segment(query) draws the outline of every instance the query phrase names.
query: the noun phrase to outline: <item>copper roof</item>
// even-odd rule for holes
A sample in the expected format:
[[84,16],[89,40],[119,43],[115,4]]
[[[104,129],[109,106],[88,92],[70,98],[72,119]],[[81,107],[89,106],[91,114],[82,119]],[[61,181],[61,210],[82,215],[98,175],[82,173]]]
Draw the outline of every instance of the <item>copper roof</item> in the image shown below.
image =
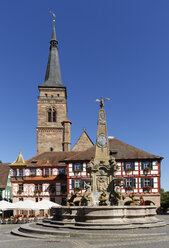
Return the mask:
[[8,177],[9,171],[9,165],[8,164],[4,164],[0,163],[0,190],[7,188],[6,187]]
[[16,161],[11,164],[13,166],[25,166],[25,162],[21,153],[22,152],[20,152],[16,160]]

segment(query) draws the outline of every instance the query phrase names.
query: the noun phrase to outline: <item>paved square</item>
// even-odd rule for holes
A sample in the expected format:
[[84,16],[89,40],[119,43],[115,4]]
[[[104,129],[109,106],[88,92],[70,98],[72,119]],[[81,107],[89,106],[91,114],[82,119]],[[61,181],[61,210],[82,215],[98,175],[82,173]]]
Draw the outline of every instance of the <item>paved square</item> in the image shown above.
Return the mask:
[[[88,237],[84,238],[70,238],[56,239],[53,237],[49,236],[49,238],[44,240],[38,239],[27,238],[11,235],[10,231],[18,225],[0,225],[0,248],[40,248],[38,247],[45,248],[75,248],[103,248],[118,247],[135,248],[133,247],[140,248],[169,248],[169,226],[161,227],[160,228],[144,229],[113,231],[114,236],[107,238],[92,238]],[[169,215],[163,215],[158,218],[164,219],[169,223]]]

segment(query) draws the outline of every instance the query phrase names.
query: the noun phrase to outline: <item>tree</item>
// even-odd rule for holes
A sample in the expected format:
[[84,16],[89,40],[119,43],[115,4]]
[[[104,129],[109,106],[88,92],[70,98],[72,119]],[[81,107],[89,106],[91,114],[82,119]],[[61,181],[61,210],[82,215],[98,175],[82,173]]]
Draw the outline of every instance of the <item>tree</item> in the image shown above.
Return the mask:
[[161,191],[161,208],[165,213],[169,207],[169,191],[165,192],[164,189],[159,190]]

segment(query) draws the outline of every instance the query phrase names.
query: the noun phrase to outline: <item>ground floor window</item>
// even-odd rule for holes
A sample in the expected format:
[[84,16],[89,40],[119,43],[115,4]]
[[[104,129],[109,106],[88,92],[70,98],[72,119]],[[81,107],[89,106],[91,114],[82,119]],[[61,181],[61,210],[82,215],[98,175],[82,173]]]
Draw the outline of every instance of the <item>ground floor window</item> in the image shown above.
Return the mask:
[[76,180],[72,179],[72,189],[73,189],[77,188],[75,189],[79,188],[84,189],[84,181],[83,181],[80,179],[74,179]]

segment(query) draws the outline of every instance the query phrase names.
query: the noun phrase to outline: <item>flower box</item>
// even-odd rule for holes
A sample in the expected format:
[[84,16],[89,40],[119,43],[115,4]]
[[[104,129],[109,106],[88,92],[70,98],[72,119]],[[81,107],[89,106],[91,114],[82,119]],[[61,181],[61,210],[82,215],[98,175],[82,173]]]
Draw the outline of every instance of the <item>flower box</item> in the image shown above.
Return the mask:
[[144,173],[148,174],[150,171],[151,170],[150,167],[146,167],[143,171],[144,171]]
[[18,194],[22,194],[23,192],[23,190],[18,190],[17,192]]
[[124,189],[127,191],[133,191],[133,187],[129,185],[130,186],[128,186]]
[[126,172],[132,172],[134,170],[131,168],[126,168]]
[[149,193],[151,191],[152,187],[150,186],[145,186],[143,189],[144,192],[148,192]]

